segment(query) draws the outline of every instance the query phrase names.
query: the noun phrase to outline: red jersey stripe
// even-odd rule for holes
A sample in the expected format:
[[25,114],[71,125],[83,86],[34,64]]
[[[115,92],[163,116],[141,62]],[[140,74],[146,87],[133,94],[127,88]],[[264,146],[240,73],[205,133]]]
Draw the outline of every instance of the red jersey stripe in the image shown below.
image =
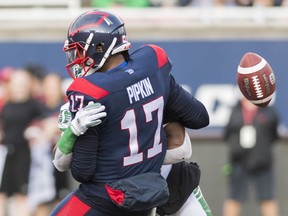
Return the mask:
[[85,79],[83,78],[76,78],[73,83],[69,86],[68,91],[74,91],[82,93],[87,95],[98,100],[103,97],[104,97],[110,93],[106,90],[91,83]]
[[149,44],[149,46],[153,48],[156,53],[157,58],[158,62],[158,68],[160,68],[164,66],[168,61],[168,58],[165,51],[161,48],[155,45],[153,45]]
[[87,205],[80,200],[75,196],[72,196],[71,198],[65,205],[57,215],[58,216],[67,216],[65,215],[74,216],[82,216],[86,214],[91,208],[91,207]]

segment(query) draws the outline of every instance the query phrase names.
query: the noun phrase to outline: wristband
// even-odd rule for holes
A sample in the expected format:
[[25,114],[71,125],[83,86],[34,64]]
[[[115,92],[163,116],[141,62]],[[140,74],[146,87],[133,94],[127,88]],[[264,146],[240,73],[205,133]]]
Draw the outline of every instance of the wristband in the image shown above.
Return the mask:
[[58,141],[57,145],[61,152],[66,155],[72,152],[73,147],[75,142],[77,138],[77,137],[72,131],[70,127],[68,127],[62,135],[60,139]]

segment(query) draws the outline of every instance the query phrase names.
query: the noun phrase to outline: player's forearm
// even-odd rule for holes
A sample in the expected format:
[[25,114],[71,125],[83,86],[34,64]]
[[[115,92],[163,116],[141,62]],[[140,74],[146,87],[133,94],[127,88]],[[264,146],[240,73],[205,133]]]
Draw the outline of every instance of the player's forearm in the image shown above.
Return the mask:
[[68,127],[62,135],[60,139],[58,140],[57,145],[61,152],[66,155],[71,153],[75,142],[77,138],[77,137],[72,131],[70,127]]
[[57,145],[56,147],[54,157],[53,161],[52,161],[55,167],[58,171],[63,172],[69,170],[70,168],[72,153],[66,155],[62,153],[58,147]]
[[183,144],[185,137],[185,127],[179,123],[177,122],[174,122],[166,124],[164,128],[167,136],[167,141],[168,147],[166,148],[171,149],[176,148],[181,146]]
[[163,164],[172,164],[176,163],[189,159],[192,155],[192,145],[190,139],[190,138],[187,132],[185,132],[185,137],[184,141],[182,145],[176,148],[166,150],[166,153]]
[[62,172],[67,170],[70,169],[71,158],[72,154],[72,150],[75,142],[77,138],[77,136],[73,134],[70,128],[68,127],[62,134],[62,135],[58,141],[56,146],[54,149],[54,156],[53,163],[56,169]]

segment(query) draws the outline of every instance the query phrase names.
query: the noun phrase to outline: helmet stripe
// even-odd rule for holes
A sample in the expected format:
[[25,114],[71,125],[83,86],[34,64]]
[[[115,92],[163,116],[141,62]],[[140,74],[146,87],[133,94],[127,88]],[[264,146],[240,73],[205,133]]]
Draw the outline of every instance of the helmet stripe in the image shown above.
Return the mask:
[[72,32],[69,33],[69,36],[72,36],[70,37],[74,36],[74,35],[82,30],[91,28],[92,27],[96,27],[100,25],[104,20],[106,18],[110,15],[109,14],[98,12],[90,12],[87,14],[100,14],[103,16],[95,23],[93,23],[81,26],[82,27],[77,28]]

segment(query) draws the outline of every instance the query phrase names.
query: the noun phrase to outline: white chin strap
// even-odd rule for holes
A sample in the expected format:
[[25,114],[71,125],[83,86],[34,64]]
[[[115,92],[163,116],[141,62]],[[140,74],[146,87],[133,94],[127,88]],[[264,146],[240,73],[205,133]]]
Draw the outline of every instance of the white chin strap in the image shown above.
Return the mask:
[[106,60],[109,56],[117,41],[117,39],[118,38],[114,37],[112,42],[111,44],[104,55],[104,56],[99,64],[96,68],[91,68],[87,73],[87,75],[89,75],[95,72],[103,66]]
[[114,48],[111,54],[113,55],[120,52],[127,50],[131,47],[131,43],[127,41],[128,42],[123,43],[119,46]]

